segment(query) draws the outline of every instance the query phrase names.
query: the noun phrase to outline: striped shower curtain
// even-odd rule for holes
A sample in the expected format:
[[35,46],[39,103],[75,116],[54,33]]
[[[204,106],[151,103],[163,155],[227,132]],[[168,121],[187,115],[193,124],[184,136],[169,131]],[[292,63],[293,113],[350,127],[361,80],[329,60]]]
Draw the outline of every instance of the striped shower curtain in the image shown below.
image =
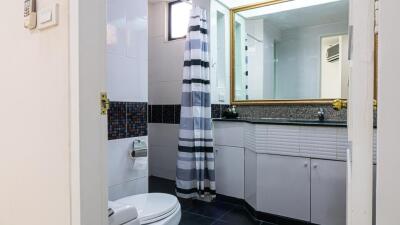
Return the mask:
[[211,112],[210,91],[210,76],[209,63],[208,42],[207,19],[206,11],[196,6],[192,10],[185,47],[182,91],[181,112],[178,153],[176,179],[176,191],[178,196],[184,198],[196,198],[204,200],[212,200],[215,196],[215,183],[214,160],[213,142]]

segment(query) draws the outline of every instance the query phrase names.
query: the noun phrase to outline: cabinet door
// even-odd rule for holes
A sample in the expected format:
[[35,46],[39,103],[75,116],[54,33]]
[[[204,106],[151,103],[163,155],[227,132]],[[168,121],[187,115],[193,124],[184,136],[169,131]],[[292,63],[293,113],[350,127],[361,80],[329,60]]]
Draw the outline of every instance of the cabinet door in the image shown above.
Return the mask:
[[346,224],[346,162],[326,160],[318,160],[312,159],[311,162],[311,222],[313,223],[327,225],[342,225]]
[[217,193],[228,196],[237,198],[244,199],[244,150],[243,148],[224,146],[215,146],[215,162],[216,184],[216,189]]
[[260,154],[258,157],[258,182],[257,205],[258,205],[257,210],[264,212],[302,220],[306,221],[310,221],[310,159],[298,157],[281,156],[277,155]]

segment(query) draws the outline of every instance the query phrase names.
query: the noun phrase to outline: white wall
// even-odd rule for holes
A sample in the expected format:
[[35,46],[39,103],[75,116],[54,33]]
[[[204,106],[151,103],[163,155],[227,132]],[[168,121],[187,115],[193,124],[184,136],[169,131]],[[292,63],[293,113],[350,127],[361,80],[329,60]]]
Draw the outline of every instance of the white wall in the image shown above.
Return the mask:
[[43,31],[28,31],[23,26],[23,1],[6,1],[0,9],[0,25],[3,29],[0,39],[0,92],[2,99],[0,114],[1,131],[0,152],[0,175],[1,179],[0,196],[0,224],[9,225],[25,224],[36,225],[69,225],[71,221],[70,186],[69,109],[69,33],[68,0],[37,0],[38,10],[50,3],[58,2],[60,6],[60,25],[51,29]]
[[[99,93],[106,90],[106,61],[105,57],[106,47],[106,2],[94,0],[78,1],[80,0],[69,0],[70,18],[70,50],[69,54],[70,72],[70,101],[71,113],[70,120],[71,136],[70,140],[71,152],[71,214],[72,224],[95,224],[104,225],[108,224],[108,219],[106,211],[108,207],[107,202],[106,142],[107,134],[106,127],[107,115],[100,115]],[[97,10],[92,10],[95,3]]]
[[398,11],[400,5],[400,1],[379,1],[379,55],[378,96],[378,151],[377,174],[377,225],[394,225],[399,224],[400,218],[399,209],[398,205],[400,201],[400,181],[397,174],[400,169],[400,164],[399,162],[400,154],[398,142],[398,130],[400,126],[400,117],[396,116],[400,109],[398,102],[399,96],[399,83],[400,85],[398,54],[400,50],[400,30],[393,24],[400,19]]
[[166,32],[167,26],[166,22],[167,14],[167,2],[149,3],[149,104],[180,104],[181,93],[182,71],[183,67],[184,39],[180,39],[172,41],[166,41]]
[[314,87],[320,87],[320,38],[323,36],[337,35],[347,33],[347,22],[337,23],[320,25],[316,26],[290,29],[282,31],[282,37],[281,41],[277,43],[277,55],[278,61],[276,69],[277,77],[276,97],[279,98],[289,99],[294,98],[319,98],[320,94],[320,89]]
[[[107,0],[107,89],[110,101],[135,102],[148,102],[148,4],[147,0]],[[128,152],[132,149],[134,138],[125,138],[127,139],[108,140],[108,175],[109,199],[113,200],[130,195],[142,193],[146,193],[148,189],[147,174],[147,166],[143,159],[138,159],[135,162],[128,158]],[[146,171],[139,172],[141,167],[146,167]],[[140,137],[141,140],[147,141],[147,137]]]
[[[222,103],[229,104],[230,100],[230,30],[230,13],[229,9],[217,1],[213,0],[210,3],[210,34],[209,38],[210,50],[210,62],[211,91],[212,92],[211,99],[212,104],[220,104]],[[219,25],[217,22],[219,18]],[[218,19],[218,14],[220,16]]]

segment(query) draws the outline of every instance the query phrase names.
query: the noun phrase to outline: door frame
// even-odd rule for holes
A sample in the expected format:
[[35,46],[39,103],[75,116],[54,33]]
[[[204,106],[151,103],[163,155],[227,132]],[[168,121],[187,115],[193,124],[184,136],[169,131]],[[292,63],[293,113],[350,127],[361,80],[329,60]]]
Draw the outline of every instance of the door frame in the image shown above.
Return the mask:
[[69,0],[69,56],[70,118],[70,212],[72,225],[82,225],[89,224],[108,225],[107,213],[108,201],[106,150],[107,144],[107,117],[100,114],[100,92],[106,91],[106,54],[106,1],[88,0],[83,1],[77,0]]
[[399,95],[400,71],[398,59],[398,53],[400,49],[400,31],[395,24],[400,18],[398,11],[400,5],[400,1],[391,1],[379,0],[379,20],[378,18],[379,38],[378,71],[381,76],[378,76],[378,132],[377,136],[378,144],[377,165],[377,200],[376,204],[377,212],[377,225],[394,225],[399,224],[400,219],[400,215],[398,211],[398,204],[400,201],[400,181],[397,174],[400,169],[399,156],[400,158],[399,143],[399,135],[400,119],[397,115],[400,110],[400,106],[398,103]]
[[375,0],[349,0],[350,11],[349,20],[350,27],[349,31],[350,35],[350,73],[349,83],[348,134],[349,141],[347,159],[348,164],[347,179],[347,225],[372,225],[373,193],[373,110],[374,88],[374,57],[375,35],[374,31],[375,21]]

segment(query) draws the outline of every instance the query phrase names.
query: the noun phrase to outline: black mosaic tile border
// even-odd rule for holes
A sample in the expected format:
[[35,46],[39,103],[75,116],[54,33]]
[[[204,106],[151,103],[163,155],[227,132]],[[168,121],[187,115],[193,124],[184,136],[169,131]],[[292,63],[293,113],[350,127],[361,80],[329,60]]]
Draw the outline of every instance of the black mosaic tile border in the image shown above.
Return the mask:
[[110,102],[110,107],[108,111],[108,140],[121,139],[126,138],[143,136],[147,136],[148,133],[147,128],[148,124],[147,120],[148,116],[147,108],[147,103],[143,102]]
[[318,111],[322,108],[325,113],[325,119],[332,121],[347,121],[347,111],[346,109],[339,111],[334,110],[330,105],[266,105],[264,106],[237,106],[237,112],[239,113],[239,117],[244,118],[258,119],[261,118],[274,118],[297,119],[318,119]]
[[[236,106],[238,114],[239,112],[239,117],[251,119],[270,118],[300,119],[307,119],[311,120],[318,119],[318,111],[322,108],[325,113],[325,119],[329,121],[347,121],[347,110],[336,111],[329,105],[316,105],[276,105],[254,106]],[[148,105],[149,117],[149,122],[151,123],[180,124],[180,105]],[[212,104],[211,107],[212,118],[222,118],[222,112],[230,105],[222,104]],[[374,116],[376,119],[376,111]]]
[[[181,105],[148,105],[149,119],[149,123],[155,123],[174,124],[178,124],[180,123],[180,119]],[[229,105],[212,104],[211,109],[212,107],[212,118],[221,118],[222,113],[224,109],[228,107]]]

